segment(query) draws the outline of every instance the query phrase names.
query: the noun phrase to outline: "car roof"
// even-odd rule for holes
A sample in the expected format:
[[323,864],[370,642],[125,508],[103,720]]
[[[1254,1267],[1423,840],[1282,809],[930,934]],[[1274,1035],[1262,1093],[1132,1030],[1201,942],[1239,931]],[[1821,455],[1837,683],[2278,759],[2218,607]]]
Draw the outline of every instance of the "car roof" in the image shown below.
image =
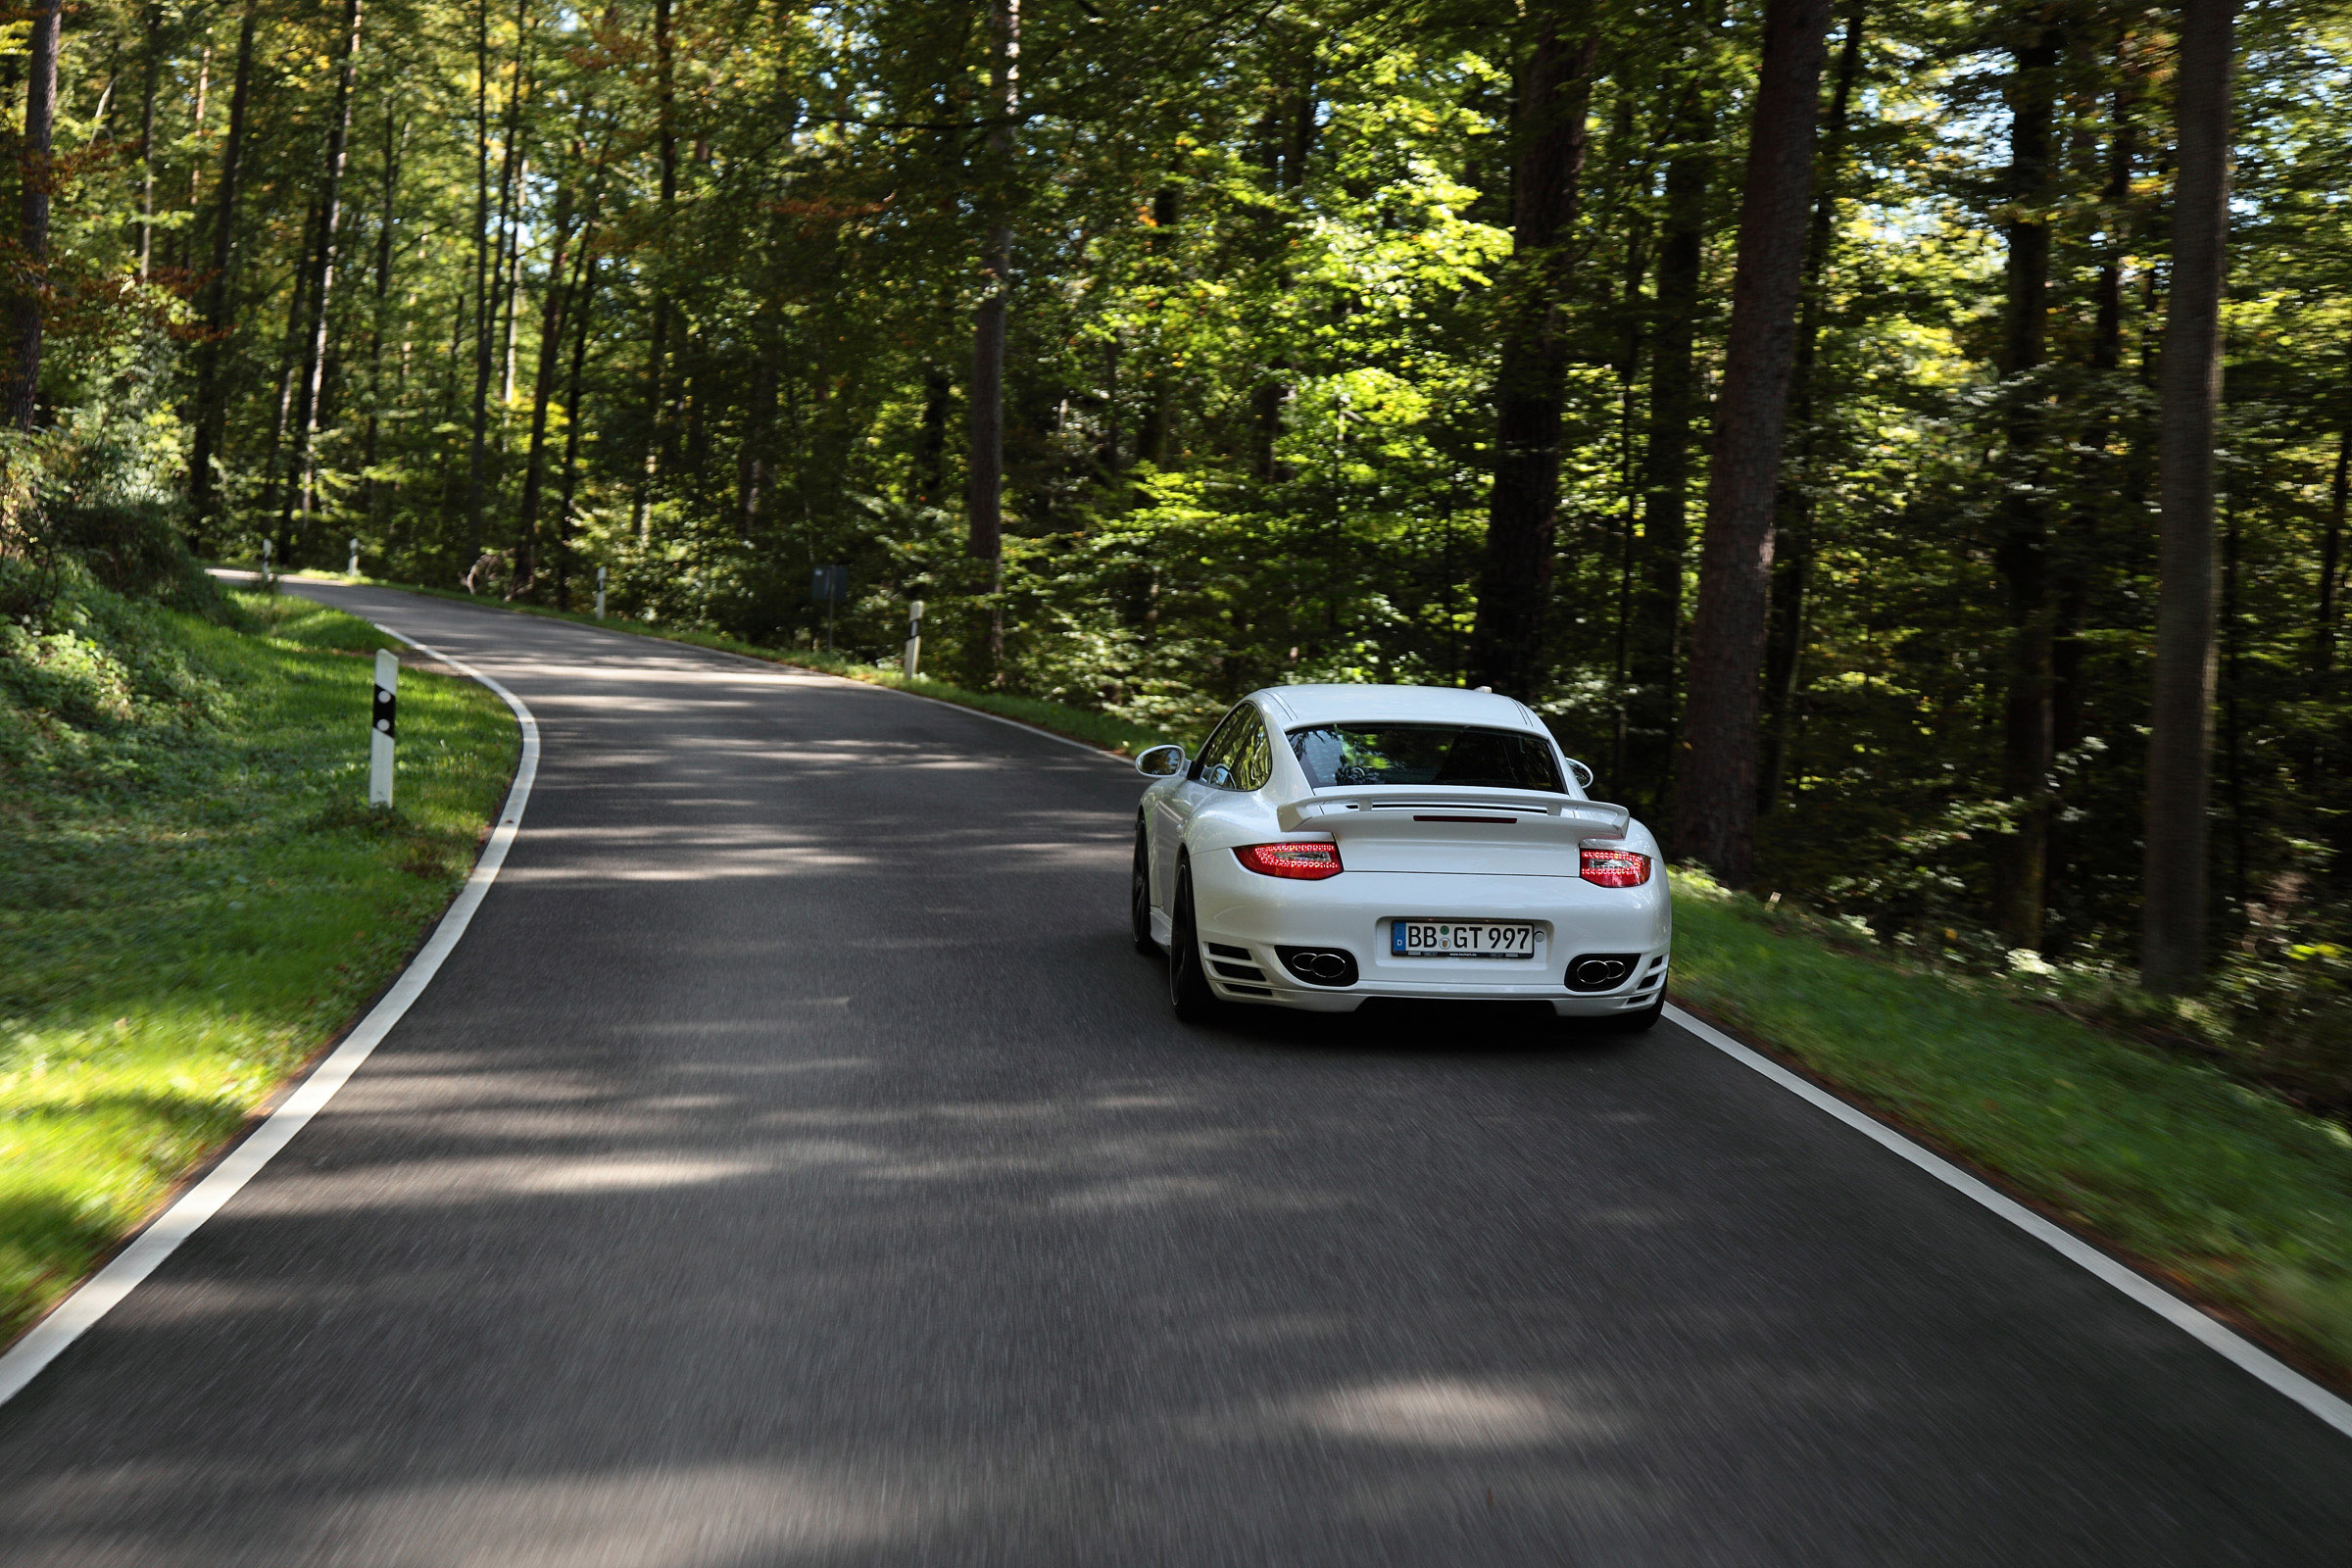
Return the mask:
[[1301,684],[1262,689],[1252,695],[1287,725],[1381,721],[1451,722],[1544,732],[1542,723],[1521,702],[1492,693],[1448,687],[1362,684]]

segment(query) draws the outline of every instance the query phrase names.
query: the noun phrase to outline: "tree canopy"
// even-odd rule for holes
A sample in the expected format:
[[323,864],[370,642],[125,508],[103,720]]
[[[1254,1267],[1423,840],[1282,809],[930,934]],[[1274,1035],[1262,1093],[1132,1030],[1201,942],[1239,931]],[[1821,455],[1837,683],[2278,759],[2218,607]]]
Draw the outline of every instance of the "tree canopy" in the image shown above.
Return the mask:
[[[587,10],[529,0],[93,0],[63,12],[53,116],[39,113],[43,10],[20,9],[7,36],[12,302],[41,332],[8,458],[9,547],[153,513],[214,558],[341,566],[350,544],[371,573],[573,607],[605,565],[615,612],[786,644],[818,634],[811,567],[849,566],[839,638],[885,657],[925,599],[927,664],[960,678],[1187,726],[1263,683],[1312,679],[1494,684],[1530,701],[1611,794],[1691,844],[1722,808],[1672,808],[1706,747],[1751,747],[1752,858],[1737,872],[1926,950],[2132,959],[2140,928],[2165,483],[2164,353],[2194,153],[2182,11],[2090,1],[1799,0],[626,0]],[[2211,884],[2200,912],[2218,951],[2341,967],[2352,791],[2341,628],[2352,436],[2352,9],[2338,0],[2267,0],[2235,17],[2226,208],[2215,427]],[[1792,156],[1784,235],[1777,444],[1749,484],[1754,637],[1712,643],[1700,559],[1741,399],[1742,209]],[[1772,110],[1765,38],[1813,27],[1812,63]],[[1715,646],[1753,717],[1692,700]]]

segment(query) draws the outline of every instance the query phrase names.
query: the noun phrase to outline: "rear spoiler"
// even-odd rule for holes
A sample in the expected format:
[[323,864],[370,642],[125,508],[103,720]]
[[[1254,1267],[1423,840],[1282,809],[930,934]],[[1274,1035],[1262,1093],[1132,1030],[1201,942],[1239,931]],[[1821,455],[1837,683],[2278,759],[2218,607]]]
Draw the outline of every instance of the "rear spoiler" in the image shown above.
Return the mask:
[[1568,800],[1555,795],[1513,791],[1437,791],[1408,785],[1329,789],[1276,806],[1278,820],[1285,831],[1330,831],[1349,824],[1376,821],[1393,811],[1402,815],[1422,813],[1457,813],[1470,810],[1511,813],[1523,826],[1536,827],[1548,821],[1563,838],[1621,837],[1632,822],[1629,808],[1616,804]]

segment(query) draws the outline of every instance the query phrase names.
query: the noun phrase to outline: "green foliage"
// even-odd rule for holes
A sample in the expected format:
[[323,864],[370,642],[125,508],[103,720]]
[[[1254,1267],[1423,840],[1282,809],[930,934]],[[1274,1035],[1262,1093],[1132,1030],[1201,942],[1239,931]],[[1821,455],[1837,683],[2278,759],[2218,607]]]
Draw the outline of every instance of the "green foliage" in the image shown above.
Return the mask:
[[[927,667],[990,701],[1041,701],[1140,730],[1193,736],[1233,697],[1269,681],[1465,679],[1489,502],[1500,293],[1540,260],[1513,251],[1517,11],[1489,4],[1056,0],[1025,3],[1016,121],[994,120],[986,6],[900,0],[797,9],[720,0],[371,13],[363,44],[324,331],[315,486],[295,471],[338,14],[261,7],[234,210],[219,204],[240,12],[172,3],[78,11],[68,28],[56,254],[41,429],[5,439],[0,558],[75,557],[126,594],[202,596],[162,540],[182,528],[218,558],[341,568],[354,538],[369,573],[577,612],[605,566],[615,619],[808,655],[827,634],[809,569],[850,569],[830,634],[853,662],[881,666],[925,600]],[[1820,147],[1821,235],[1803,329],[1811,350],[1784,467],[1772,699],[1759,886],[1869,925],[1879,940],[1997,971],[1991,874],[2025,822],[2051,819],[2043,956],[2071,975],[2121,974],[2136,945],[2155,560],[2153,390],[2170,265],[2173,15],[2115,5],[1972,7],[1909,0],[1841,14],[1860,25],[1843,127]],[[2174,1030],[2290,1092],[2329,1102],[2339,978],[2306,955],[2352,947],[2352,700],[2343,636],[2352,414],[2351,10],[2333,0],[2244,15],[2228,347],[2214,931],[2217,1016],[2280,1019],[2280,1044],[2251,1054]],[[1540,710],[1611,793],[1668,821],[1709,447],[1706,395],[1722,366],[1761,9],[1610,0],[1588,11],[1597,45],[1564,305],[1560,495]],[[970,366],[987,232],[1011,229],[1003,577],[966,552]],[[2053,630],[2052,764],[2027,789],[2003,768],[2011,647],[2035,615]],[[2048,239],[2038,357],[2017,366],[2009,262],[2029,233]],[[219,514],[181,512],[192,417],[218,416]],[[2046,178],[2021,188],[2011,132],[2039,93],[2052,128]],[[1685,428],[1667,416],[1671,344],[1688,327],[1698,406]],[[2021,514],[2043,537],[2048,583],[2024,606],[2011,546]],[[1687,321],[1667,298],[1666,258],[1690,247],[1698,280]],[[116,702],[62,642],[44,667]],[[133,136],[150,63],[157,86],[149,160]],[[2019,62],[2055,25],[2050,63]]]

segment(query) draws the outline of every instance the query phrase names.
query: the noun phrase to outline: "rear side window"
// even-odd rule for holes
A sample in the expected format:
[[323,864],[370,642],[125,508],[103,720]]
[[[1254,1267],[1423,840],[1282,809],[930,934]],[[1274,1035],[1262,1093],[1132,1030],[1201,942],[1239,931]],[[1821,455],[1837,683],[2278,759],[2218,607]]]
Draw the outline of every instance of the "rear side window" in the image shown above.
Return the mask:
[[1474,726],[1419,723],[1319,725],[1289,731],[1288,740],[1310,784],[1316,788],[1370,785],[1414,785],[1508,788],[1566,794],[1551,747],[1544,737],[1524,732]]
[[1271,776],[1271,750],[1264,723],[1253,708],[1247,704],[1237,707],[1218,727],[1202,750],[1199,776],[1202,782],[1218,788],[1246,791],[1261,788]]
[[1200,750],[1194,775],[1205,782],[1221,785],[1230,770],[1231,753],[1238,738],[1247,704],[1231,710],[1212,731]]
[[1232,788],[1244,791],[1253,791],[1264,787],[1271,775],[1271,743],[1264,723],[1252,712],[1232,760]]

